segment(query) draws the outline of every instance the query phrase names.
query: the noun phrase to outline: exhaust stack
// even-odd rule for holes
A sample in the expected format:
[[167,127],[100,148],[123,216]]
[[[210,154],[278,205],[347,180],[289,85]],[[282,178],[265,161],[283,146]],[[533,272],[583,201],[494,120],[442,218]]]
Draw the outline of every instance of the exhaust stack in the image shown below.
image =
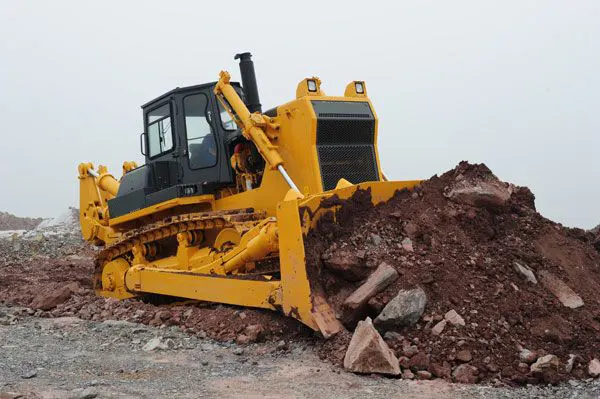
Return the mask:
[[239,64],[243,88],[246,96],[247,104],[248,108],[251,113],[258,112],[262,112],[262,108],[260,103],[255,72],[253,62],[251,58],[252,56],[250,52],[243,52],[235,55],[234,59],[239,59],[240,60]]

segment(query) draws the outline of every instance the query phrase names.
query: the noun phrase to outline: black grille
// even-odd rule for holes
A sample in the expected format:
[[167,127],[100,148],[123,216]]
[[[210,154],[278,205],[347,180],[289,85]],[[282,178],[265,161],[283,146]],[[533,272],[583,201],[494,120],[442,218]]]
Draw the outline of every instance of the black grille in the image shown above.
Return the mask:
[[318,119],[317,144],[373,144],[374,140],[374,120],[362,119]]
[[323,187],[325,191],[333,189],[336,185],[340,178],[344,178],[350,182],[355,184],[367,181],[379,181],[376,165],[373,145],[364,144],[362,145],[324,145],[318,147],[319,158]]
[[369,181],[379,181],[374,144],[375,120],[367,102],[345,102],[313,101],[313,106],[318,117],[317,124],[317,148],[324,191],[334,189],[339,179],[343,178],[354,184]]

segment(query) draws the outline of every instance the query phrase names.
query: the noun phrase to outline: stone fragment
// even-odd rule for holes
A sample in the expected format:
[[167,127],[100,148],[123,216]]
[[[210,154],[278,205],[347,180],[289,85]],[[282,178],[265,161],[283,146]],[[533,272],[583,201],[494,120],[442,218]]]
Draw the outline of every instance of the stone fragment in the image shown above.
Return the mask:
[[561,280],[550,272],[546,271],[540,271],[539,274],[541,282],[552,294],[556,296],[561,303],[565,306],[574,309],[584,305],[582,298]]
[[472,356],[469,350],[462,350],[457,353],[456,354],[456,360],[466,363],[466,362],[470,362],[472,360]]
[[453,309],[449,311],[444,315],[444,319],[454,326],[465,326],[465,322],[463,318]]
[[352,328],[361,318],[365,316],[367,304],[372,297],[386,288],[399,277],[397,272],[393,267],[383,261],[374,272],[368,277],[366,281],[347,298],[342,305],[342,320],[344,324]]
[[354,332],[347,350],[345,356],[343,364],[345,369],[357,373],[377,373],[394,375],[398,375],[401,373],[398,359],[382,338],[374,327],[370,318],[367,317],[364,321],[360,321]]
[[401,243],[402,248],[406,251],[409,252],[414,252],[413,244],[411,239],[407,237],[403,239],[403,240]]
[[410,359],[408,363],[409,369],[410,367],[413,371],[424,370],[428,370],[430,365],[430,356],[426,354],[427,353],[421,351],[416,354],[412,357]]
[[447,322],[446,320],[443,320],[439,322],[431,329],[431,333],[436,336],[441,334],[443,331],[445,327]]
[[577,356],[573,354],[569,354],[569,358],[565,366],[565,371],[570,374],[573,369]]
[[377,317],[374,322],[379,329],[385,330],[414,325],[419,319],[423,313],[427,301],[427,297],[423,289],[419,288],[408,290],[402,290],[387,304],[383,310]]
[[478,380],[479,370],[475,367],[469,364],[465,363],[460,365],[456,367],[452,373],[452,376],[455,382],[460,383],[475,384]]
[[357,256],[356,252],[348,249],[338,249],[331,251],[327,251],[321,256],[324,266],[334,273],[349,281],[359,281],[365,278],[369,274],[370,270],[366,265],[364,259]]
[[518,369],[516,370],[523,374],[527,374],[530,370],[530,365],[524,362],[519,362],[516,368]]
[[600,362],[596,357],[589,362],[588,367],[588,374],[592,377],[598,377],[600,374]]
[[33,378],[37,376],[37,370],[31,370],[21,375],[21,378],[24,379],[29,379]]
[[557,356],[551,354],[547,354],[549,355],[542,356],[537,359],[537,361],[530,366],[530,372],[542,372],[546,369],[553,368],[557,370],[559,365],[559,360]]
[[530,364],[535,362],[538,358],[538,354],[534,351],[525,348],[521,348],[519,352],[519,360],[522,362]]
[[420,370],[416,372],[418,379],[423,380],[429,380],[432,378],[432,374],[428,371],[424,370]]
[[379,235],[372,233],[371,234],[371,240],[375,246],[379,246],[381,244],[382,240],[382,239]]
[[264,333],[264,328],[259,324],[253,324],[255,325],[250,325],[245,328],[244,330],[244,334],[249,338],[250,342],[255,342],[259,341],[262,337]]
[[403,346],[402,351],[403,355],[408,357],[412,357],[413,356],[417,353],[419,352],[418,347],[415,345],[411,345],[407,343],[406,342]]
[[144,351],[149,352],[157,350],[164,350],[169,349],[170,344],[172,349],[174,346],[174,342],[170,339],[171,343],[163,342],[161,337],[155,337],[151,339],[142,347],[143,352]]
[[443,378],[450,379],[452,370],[450,365],[448,362],[444,361],[442,364],[436,363],[431,364],[430,369],[433,375],[439,378]]
[[533,271],[530,267],[527,266],[515,261],[513,264],[514,270],[524,279],[529,282],[533,284],[537,284],[537,280]]
[[411,380],[415,378],[415,376],[410,369],[406,369],[402,371],[401,377],[402,379],[406,379]]
[[30,305],[31,308],[38,309],[46,311],[50,310],[63,303],[67,301],[77,289],[78,287],[77,283],[73,283],[66,285],[57,287],[56,289],[40,292],[32,301]]
[[455,202],[477,207],[497,208],[505,206],[511,196],[513,189],[511,185],[496,180],[482,181],[474,181],[467,179],[463,179],[453,184],[453,187],[446,189],[444,195]]

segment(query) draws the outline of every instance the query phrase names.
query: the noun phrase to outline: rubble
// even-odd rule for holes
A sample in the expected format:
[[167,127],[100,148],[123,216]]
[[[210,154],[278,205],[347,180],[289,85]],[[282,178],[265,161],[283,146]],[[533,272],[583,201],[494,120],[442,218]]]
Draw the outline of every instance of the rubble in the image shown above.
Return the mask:
[[373,326],[371,319],[369,318],[359,322],[355,330],[345,355],[344,360],[344,368],[350,371],[358,373],[377,373],[393,375],[399,375],[401,372],[398,360],[394,354]]
[[396,328],[414,325],[419,319],[424,311],[427,300],[427,296],[422,288],[418,288],[407,290],[402,290],[390,301],[387,304],[382,311],[377,317],[374,322],[377,328],[381,330],[388,330]]
[[357,323],[359,319],[364,317],[364,310],[367,303],[372,297],[386,288],[393,282],[398,279],[398,272],[392,267],[383,261],[376,270],[368,277],[364,283],[347,298],[342,305],[343,313],[342,319],[345,325],[352,327]]
[[537,284],[537,280],[534,273],[532,269],[527,266],[515,261],[513,264],[515,271],[519,274],[527,281],[533,284]]
[[544,369],[551,368],[558,369],[560,363],[558,357],[554,355],[550,354],[548,355],[542,356],[537,359],[535,363],[530,366],[530,372],[543,372]]

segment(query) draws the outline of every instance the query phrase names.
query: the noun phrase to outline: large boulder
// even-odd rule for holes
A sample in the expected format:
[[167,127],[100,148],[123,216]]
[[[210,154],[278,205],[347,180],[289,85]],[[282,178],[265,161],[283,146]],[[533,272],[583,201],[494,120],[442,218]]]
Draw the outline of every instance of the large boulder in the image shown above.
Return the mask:
[[444,195],[451,200],[455,202],[478,207],[496,208],[505,206],[510,199],[515,187],[499,180],[484,166],[485,170],[480,171],[482,174],[470,169],[475,169],[478,167],[461,163],[460,167],[456,172],[457,174],[453,183],[444,189]]
[[386,331],[389,330],[414,325],[420,318],[424,311],[427,300],[426,294],[422,288],[418,288],[409,290],[402,290],[388,303],[377,317],[374,322],[378,329]]
[[393,267],[383,261],[374,272],[370,275],[366,281],[347,298],[342,305],[342,320],[347,327],[353,328],[359,320],[365,316],[367,304],[372,297],[386,288],[399,277],[397,272]]
[[72,284],[61,285],[57,285],[41,292],[33,298],[30,307],[34,309],[38,309],[46,311],[50,310],[67,301],[75,291],[76,293],[80,286],[76,283],[70,283]]
[[374,327],[370,318],[366,318],[365,320],[358,323],[346,352],[343,364],[345,369],[357,373],[376,373],[394,375],[399,375],[401,372],[398,360],[391,349],[388,346]]

